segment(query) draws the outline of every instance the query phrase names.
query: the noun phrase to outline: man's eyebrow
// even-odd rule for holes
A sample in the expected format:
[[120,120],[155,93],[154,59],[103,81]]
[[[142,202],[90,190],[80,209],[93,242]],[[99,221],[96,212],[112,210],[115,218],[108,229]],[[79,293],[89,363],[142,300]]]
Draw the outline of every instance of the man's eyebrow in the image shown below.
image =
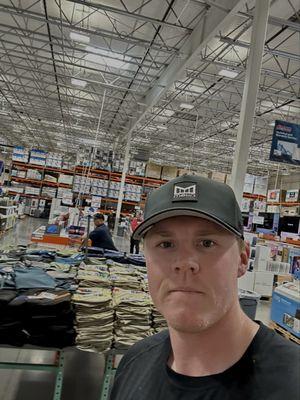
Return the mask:
[[226,235],[229,233],[224,230],[220,229],[221,230],[211,230],[199,231],[194,234],[197,236],[204,236],[221,235]]
[[152,235],[162,236],[165,237],[169,237],[175,234],[173,233],[175,232],[164,230],[153,230]]

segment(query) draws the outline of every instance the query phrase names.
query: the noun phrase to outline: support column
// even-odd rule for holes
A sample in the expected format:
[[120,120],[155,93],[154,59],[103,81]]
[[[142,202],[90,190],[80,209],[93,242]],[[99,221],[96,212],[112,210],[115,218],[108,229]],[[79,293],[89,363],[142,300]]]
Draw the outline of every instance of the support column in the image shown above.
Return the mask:
[[261,72],[261,67],[268,22],[269,8],[270,0],[256,0],[254,19],[252,29],[250,51],[248,60],[242,101],[241,106],[240,117],[235,152],[233,161],[231,181],[231,186],[235,193],[238,203],[241,204],[242,199],[245,176],[247,169],[247,165],[253,125],[253,120],[255,113],[256,102]]
[[123,195],[124,191],[126,174],[128,170],[130,158],[130,150],[131,144],[132,130],[130,129],[127,137],[127,141],[126,145],[125,150],[124,164],[122,173],[120,189],[118,200],[116,216],[114,228],[114,232],[113,233],[115,237],[117,235],[118,227],[123,199]]

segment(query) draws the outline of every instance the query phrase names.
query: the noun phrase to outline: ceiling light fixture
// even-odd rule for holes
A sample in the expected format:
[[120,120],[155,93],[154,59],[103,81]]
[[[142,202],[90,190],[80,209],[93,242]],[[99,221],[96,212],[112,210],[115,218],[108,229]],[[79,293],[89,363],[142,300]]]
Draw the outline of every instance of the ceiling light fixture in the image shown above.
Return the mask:
[[87,84],[87,82],[86,81],[74,78],[71,78],[71,83],[76,86],[79,86],[84,88]]
[[187,103],[182,103],[181,102],[180,107],[184,109],[188,109],[190,110],[194,108],[194,105]]
[[86,35],[81,34],[74,32],[70,32],[70,38],[75,41],[81,43],[88,44],[90,41],[90,37]]
[[238,72],[234,70],[230,69],[223,69],[218,72],[218,75],[230,78],[236,78],[234,77],[238,76]]
[[85,55],[85,60],[88,61],[98,64],[102,64],[119,69],[121,68],[126,69],[130,68],[129,67],[128,61],[130,61],[133,59],[130,57],[126,56],[110,51],[90,46],[86,46],[85,50],[90,54]]
[[157,129],[163,130],[167,130],[167,127],[164,125],[159,125],[158,124]]

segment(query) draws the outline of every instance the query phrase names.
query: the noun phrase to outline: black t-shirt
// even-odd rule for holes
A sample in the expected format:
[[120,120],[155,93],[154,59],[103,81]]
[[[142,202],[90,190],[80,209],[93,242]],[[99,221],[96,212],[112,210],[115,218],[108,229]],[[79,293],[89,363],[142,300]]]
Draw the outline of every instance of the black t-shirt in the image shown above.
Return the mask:
[[92,242],[92,246],[97,247],[98,247],[110,250],[115,250],[117,251],[116,247],[115,247],[109,231],[106,225],[102,224],[94,229],[89,235],[89,240],[90,238]]
[[168,330],[143,340],[133,346],[122,359],[116,374],[115,380],[110,400],[296,400],[300,399],[299,381],[300,377],[300,352],[298,346],[290,342],[260,323],[260,328],[244,355],[237,363],[222,373],[203,377],[189,377],[176,373],[167,366],[167,361],[171,350]]

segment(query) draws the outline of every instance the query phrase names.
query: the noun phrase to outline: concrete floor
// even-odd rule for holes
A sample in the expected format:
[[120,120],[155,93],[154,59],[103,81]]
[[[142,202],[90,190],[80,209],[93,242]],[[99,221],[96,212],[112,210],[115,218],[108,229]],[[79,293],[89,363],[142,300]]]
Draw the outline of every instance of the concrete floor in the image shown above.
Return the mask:
[[[89,352],[84,352],[73,348],[65,350],[65,364],[62,395],[61,400],[100,400],[100,395],[102,379],[104,370],[105,360],[103,355]],[[49,400],[53,398],[53,393],[55,381],[55,375],[50,372],[9,370],[0,370],[0,400]],[[0,362],[8,361],[12,362],[35,363],[52,363],[55,353],[51,351],[8,348],[0,348]],[[28,217],[23,220],[19,220],[15,228],[7,232],[5,236],[0,239],[0,247],[12,244],[26,244],[30,242],[31,233],[40,226],[45,225],[46,220]],[[260,301],[257,308],[256,319],[261,320],[268,325],[270,312],[270,301]],[[128,240],[118,237],[114,239],[117,248],[123,251],[129,251],[129,245]]]

